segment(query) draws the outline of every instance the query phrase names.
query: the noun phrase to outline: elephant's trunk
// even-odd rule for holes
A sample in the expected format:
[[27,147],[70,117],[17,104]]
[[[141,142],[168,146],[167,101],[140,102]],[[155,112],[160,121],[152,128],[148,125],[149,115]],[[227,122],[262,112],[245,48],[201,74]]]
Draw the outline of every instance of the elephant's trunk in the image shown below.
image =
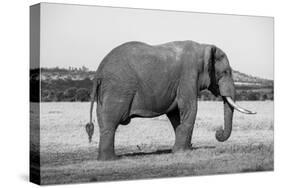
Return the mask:
[[220,93],[223,99],[224,105],[224,127],[223,129],[219,129],[216,133],[216,139],[221,142],[223,142],[227,140],[230,136],[232,131],[232,125],[233,113],[234,109],[235,109],[240,112],[248,114],[254,114],[257,112],[253,112],[243,108],[239,106],[234,102],[235,100],[235,89],[233,80],[229,78],[223,78],[219,83],[219,87]]
[[229,103],[228,104],[227,98],[230,98],[235,101],[235,88],[233,80],[231,77],[223,77],[219,82],[219,91],[224,103],[224,128],[217,130],[216,135],[216,139],[221,142],[223,142],[227,140],[230,136],[232,131],[232,123],[234,107]]
[[222,129],[217,130],[216,135],[216,139],[221,142],[223,142],[227,140],[230,136],[232,131],[232,125],[233,113],[234,109],[227,101],[225,97],[223,97],[224,107],[224,128]]

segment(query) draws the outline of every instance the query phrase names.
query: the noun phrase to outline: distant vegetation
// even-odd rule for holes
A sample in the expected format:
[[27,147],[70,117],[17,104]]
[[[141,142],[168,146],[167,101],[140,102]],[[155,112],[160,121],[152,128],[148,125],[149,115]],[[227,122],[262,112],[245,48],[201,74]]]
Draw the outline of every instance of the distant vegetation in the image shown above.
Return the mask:
[[[30,71],[30,100],[34,102],[39,101],[39,75],[41,71],[41,101],[46,102],[73,101],[89,101],[92,88],[92,80],[95,75],[95,71],[91,71],[87,68],[83,66],[84,67],[78,68],[69,67],[68,69],[62,68],[48,68],[34,69]],[[233,71],[233,77],[235,82],[236,88],[236,100],[273,100],[273,82],[274,81],[251,76],[237,71]],[[199,95],[199,100],[221,100],[221,97],[216,97],[206,90],[203,90]]]

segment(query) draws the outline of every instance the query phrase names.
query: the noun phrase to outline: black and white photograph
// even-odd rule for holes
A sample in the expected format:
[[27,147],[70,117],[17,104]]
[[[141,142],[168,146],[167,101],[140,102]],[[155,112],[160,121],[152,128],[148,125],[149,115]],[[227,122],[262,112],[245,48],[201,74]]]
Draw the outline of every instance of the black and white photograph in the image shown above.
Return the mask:
[[30,181],[42,185],[160,178],[274,171],[274,17],[206,13],[128,8],[49,3],[40,3],[30,6]]

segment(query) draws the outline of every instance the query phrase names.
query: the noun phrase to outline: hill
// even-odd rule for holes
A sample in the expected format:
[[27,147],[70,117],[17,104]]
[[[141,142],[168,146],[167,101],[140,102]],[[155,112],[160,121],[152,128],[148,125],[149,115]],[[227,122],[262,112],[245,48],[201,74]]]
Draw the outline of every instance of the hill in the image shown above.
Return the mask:
[[240,71],[233,70],[233,77],[235,84],[235,85],[239,85],[258,86],[272,86],[273,88],[273,81],[271,80],[261,78],[252,76],[244,73],[238,72]]

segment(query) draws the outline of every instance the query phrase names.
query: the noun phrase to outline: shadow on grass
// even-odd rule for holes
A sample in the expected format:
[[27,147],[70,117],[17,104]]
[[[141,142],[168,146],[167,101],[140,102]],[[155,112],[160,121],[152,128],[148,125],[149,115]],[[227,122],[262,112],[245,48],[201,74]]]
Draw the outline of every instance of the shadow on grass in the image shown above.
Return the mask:
[[[163,154],[168,154],[172,153],[172,149],[166,149],[162,150],[158,150],[150,152],[143,152],[127,153],[119,155],[117,156],[120,157],[127,157],[142,156],[158,155]],[[215,146],[200,146],[196,147],[192,147],[191,150],[206,149],[215,149]]]
[[246,172],[244,173],[251,172],[259,172],[270,171],[274,169],[269,167],[258,165],[257,166],[252,168],[248,168],[242,169],[241,173],[242,172]]
[[168,149],[164,150],[159,150],[151,152],[142,152],[128,153],[119,155],[118,157],[125,157],[140,156],[145,156],[143,155],[147,156],[152,155],[164,154],[168,154],[172,152],[172,151],[171,149]]

